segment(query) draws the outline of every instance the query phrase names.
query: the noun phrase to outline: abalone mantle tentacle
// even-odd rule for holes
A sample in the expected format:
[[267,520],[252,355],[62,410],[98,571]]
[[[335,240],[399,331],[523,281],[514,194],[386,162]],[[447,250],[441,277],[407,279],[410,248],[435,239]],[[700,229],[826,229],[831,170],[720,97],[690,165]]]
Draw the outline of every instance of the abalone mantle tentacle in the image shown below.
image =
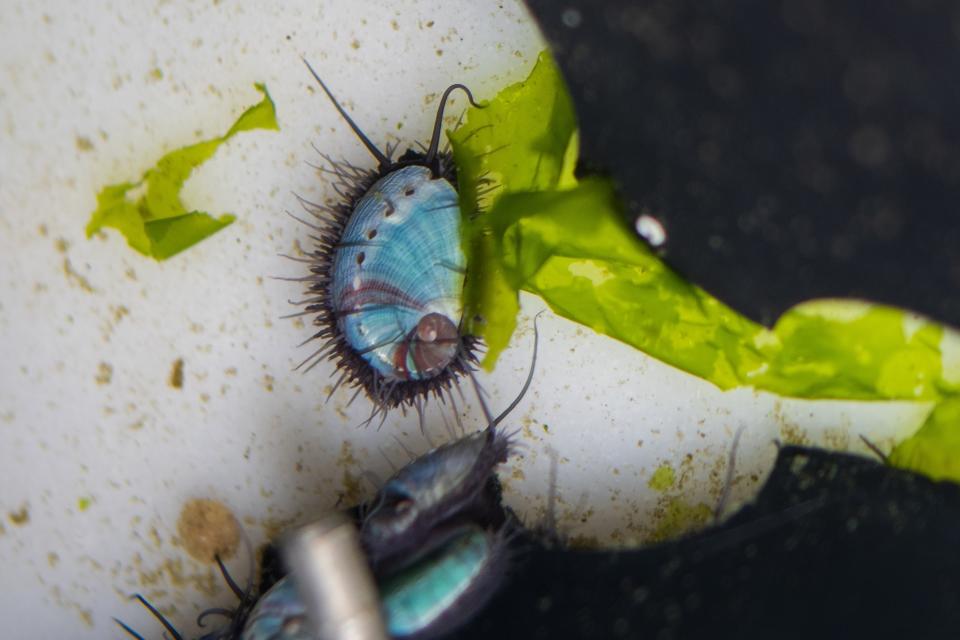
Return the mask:
[[459,331],[463,310],[462,295],[466,262],[460,243],[460,211],[458,195],[452,184],[442,177],[434,177],[427,166],[409,165],[390,172],[378,180],[358,199],[335,250],[329,287],[330,303],[338,328],[348,345],[387,382],[429,379],[443,372],[457,357],[461,348]]

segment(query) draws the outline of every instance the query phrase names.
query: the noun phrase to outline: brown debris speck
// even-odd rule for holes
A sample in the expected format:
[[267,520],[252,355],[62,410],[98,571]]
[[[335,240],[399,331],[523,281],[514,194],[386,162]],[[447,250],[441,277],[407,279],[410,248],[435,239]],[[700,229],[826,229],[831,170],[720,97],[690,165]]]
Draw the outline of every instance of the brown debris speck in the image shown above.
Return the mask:
[[176,389],[182,389],[184,380],[184,362],[183,358],[178,358],[173,364],[168,382],[170,386]]
[[[85,276],[74,270],[69,259],[65,257],[63,264],[63,271],[68,279],[76,284],[84,291],[88,293],[93,293],[94,289]],[[62,251],[66,251],[67,245],[66,241],[59,240],[58,243],[58,250]]]
[[75,140],[76,147],[79,151],[84,152],[88,152],[93,150],[94,146],[91,140],[84,136],[77,136]]
[[358,503],[362,498],[364,493],[361,478],[354,471],[359,465],[358,461],[354,456],[351,443],[346,441],[342,444],[340,454],[336,462],[338,466],[342,469],[342,480],[343,492],[340,497],[344,504],[351,505]]
[[191,499],[183,506],[177,525],[177,529],[181,544],[191,557],[202,562],[213,562],[216,555],[226,559],[236,552],[240,538],[239,524],[230,510],[218,501],[210,499]]
[[20,526],[26,525],[30,520],[29,509],[27,505],[23,505],[17,511],[9,512],[8,515],[8,519],[13,525]]
[[101,362],[98,366],[98,371],[95,380],[98,385],[105,385],[110,383],[112,379],[113,368],[109,363]]
[[[154,569],[147,569],[143,567],[143,561],[139,554],[135,554],[132,562],[137,572],[137,577],[141,588],[147,590],[155,596],[166,595],[165,584],[177,589],[189,586],[201,593],[212,596],[216,594],[220,587],[222,578],[209,567],[201,571],[192,572],[185,569],[181,558],[167,559]],[[177,609],[174,605],[157,608],[167,617],[176,617]]]

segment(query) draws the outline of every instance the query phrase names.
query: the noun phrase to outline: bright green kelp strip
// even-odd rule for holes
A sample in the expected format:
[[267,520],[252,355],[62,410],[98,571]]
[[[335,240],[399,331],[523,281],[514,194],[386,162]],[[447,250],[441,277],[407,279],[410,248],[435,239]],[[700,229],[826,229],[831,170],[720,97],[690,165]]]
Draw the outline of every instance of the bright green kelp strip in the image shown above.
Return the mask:
[[[610,181],[595,178],[576,183],[569,172],[575,157],[576,131],[562,79],[551,61],[542,55],[529,80],[507,88],[483,109],[470,109],[466,123],[453,135],[460,183],[475,191],[485,176],[495,188],[466,226],[464,242],[469,258],[468,312],[485,319],[479,330],[491,346],[485,365],[492,366],[514,327],[520,288],[541,296],[557,313],[627,343],[663,361],[701,377],[723,388],[749,386],[787,396],[817,399],[952,401],[960,395],[960,372],[944,370],[941,348],[946,334],[942,326],[897,309],[855,301],[827,300],[801,304],[782,316],[772,330],[756,324],[677,275],[644,245],[627,225]],[[943,403],[916,436],[900,444],[890,459],[897,464],[936,476],[960,479],[960,418]]]
[[762,356],[751,346],[754,336],[763,329],[748,321],[675,274],[636,240],[623,222],[610,183],[600,180],[586,180],[571,190],[509,194],[500,198],[486,217],[506,280],[516,289],[525,289],[543,297],[557,313],[586,325],[600,333],[613,336],[656,357],[727,388],[743,384],[737,371],[759,367]]
[[[104,227],[114,228],[124,235],[130,247],[143,254],[162,261],[193,245],[232,223],[236,217],[227,213],[216,218],[205,212],[187,210],[180,198],[182,187],[193,171],[212,156],[221,145],[235,134],[255,129],[278,129],[275,106],[264,84],[255,84],[263,96],[261,102],[247,109],[225,135],[178,149],[163,156],[154,167],[146,171],[138,182],[129,182],[105,187],[97,195],[97,206],[86,228],[88,238]],[[129,194],[137,189],[143,192],[134,201]]]
[[500,198],[485,217],[504,278],[513,289],[524,289],[542,296],[556,312],[634,346],[655,357],[726,388],[750,386],[788,396],[812,398],[934,400],[957,391],[943,376],[940,349],[944,328],[892,308],[847,301],[821,301],[798,306],[784,315],[771,331],[750,321],[676,274],[642,244],[624,222],[610,183],[589,178],[573,189],[509,194]]
[[922,427],[915,435],[896,446],[889,456],[889,462],[895,466],[915,470],[937,479],[948,479],[960,481],[960,417],[960,398],[950,398],[937,404]]
[[477,208],[484,209],[501,194],[512,192],[554,190],[572,182],[571,146],[576,126],[572,103],[551,57],[543,52],[527,80],[507,87],[482,109],[470,109],[468,123],[451,134],[463,211],[469,212],[465,219],[464,250],[471,268],[465,287],[467,331],[485,338],[487,349],[484,365],[491,368],[501,350],[506,346],[515,327],[518,307],[516,289],[505,282],[490,236],[484,229],[484,218],[475,214]]

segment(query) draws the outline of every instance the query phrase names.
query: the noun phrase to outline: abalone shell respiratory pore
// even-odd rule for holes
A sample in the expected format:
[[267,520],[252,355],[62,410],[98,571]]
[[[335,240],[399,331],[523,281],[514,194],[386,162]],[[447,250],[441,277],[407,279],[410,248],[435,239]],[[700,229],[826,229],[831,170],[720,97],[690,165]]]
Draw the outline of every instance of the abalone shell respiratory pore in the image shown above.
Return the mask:
[[[483,607],[497,589],[504,574],[506,538],[476,526],[465,526],[450,536],[444,544],[417,562],[379,580],[382,613],[391,637],[412,640],[424,640],[435,637],[464,623]],[[241,640],[314,640],[307,619],[307,612],[293,580],[289,576],[280,580],[262,597],[253,610],[241,636]]]
[[460,241],[461,216],[458,195],[452,184],[442,177],[435,177],[429,167],[411,164],[390,172],[378,180],[358,200],[334,253],[330,286],[330,301],[338,327],[346,342],[386,381],[426,380],[439,374],[456,359],[461,348],[459,329],[463,311],[462,296],[466,263]]

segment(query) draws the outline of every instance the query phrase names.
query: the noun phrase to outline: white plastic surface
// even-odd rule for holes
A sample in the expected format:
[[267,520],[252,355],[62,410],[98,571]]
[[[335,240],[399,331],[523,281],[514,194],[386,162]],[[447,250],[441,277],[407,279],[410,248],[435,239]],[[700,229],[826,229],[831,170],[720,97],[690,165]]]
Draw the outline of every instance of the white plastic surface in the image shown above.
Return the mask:
[[[297,56],[306,54],[373,140],[410,142],[427,139],[439,92],[452,82],[465,82],[483,99],[527,74],[543,44],[518,2],[383,2],[6,2],[0,9],[0,617],[5,638],[61,637],[90,638],[125,637],[109,618],[120,617],[148,637],[161,637],[158,624],[126,595],[142,591],[190,638],[198,611],[234,601],[212,566],[193,561],[178,544],[176,522],[184,502],[193,497],[219,499],[235,513],[256,546],[291,523],[308,521],[320,511],[370,495],[366,471],[383,478],[408,455],[429,448],[413,416],[392,415],[381,429],[357,427],[370,409],[363,397],[347,407],[352,391],[341,389],[325,402],[331,367],[293,372],[309,347],[296,348],[310,329],[295,320],[279,320],[300,288],[271,275],[299,276],[303,267],[276,256],[308,243],[306,231],[282,212],[298,208],[293,192],[315,200],[330,196],[329,183],[306,163],[321,162],[311,144],[335,157],[369,166],[371,160],[312,82]],[[542,521],[555,458],[558,529],[576,542],[639,544],[713,507],[721,491],[732,435],[744,425],[732,494],[741,501],[761,484],[775,454],[774,439],[863,449],[856,435],[865,426],[879,444],[917,428],[926,411],[925,406],[784,400],[747,390],[726,392],[547,312],[540,321],[541,345],[536,381],[507,424],[521,429],[523,450],[502,469],[508,500],[533,525]],[[277,105],[281,132],[247,132],[234,138],[191,178],[185,198],[190,207],[239,216],[232,226],[167,262],[157,263],[136,254],[112,230],[89,241],[83,234],[99,187],[136,178],[168,150],[224,133],[241,111],[258,100],[255,81],[266,82]],[[493,376],[483,376],[494,411],[508,404],[525,377],[531,353],[530,319],[543,303],[525,295],[521,330]],[[671,467],[675,480],[665,491],[648,487],[655,469]],[[436,409],[429,414],[431,438],[437,443],[449,437]],[[241,553],[228,564],[240,582],[249,572]],[[176,360],[184,360],[182,389],[168,384]],[[481,424],[475,401],[467,409],[467,425]]]

